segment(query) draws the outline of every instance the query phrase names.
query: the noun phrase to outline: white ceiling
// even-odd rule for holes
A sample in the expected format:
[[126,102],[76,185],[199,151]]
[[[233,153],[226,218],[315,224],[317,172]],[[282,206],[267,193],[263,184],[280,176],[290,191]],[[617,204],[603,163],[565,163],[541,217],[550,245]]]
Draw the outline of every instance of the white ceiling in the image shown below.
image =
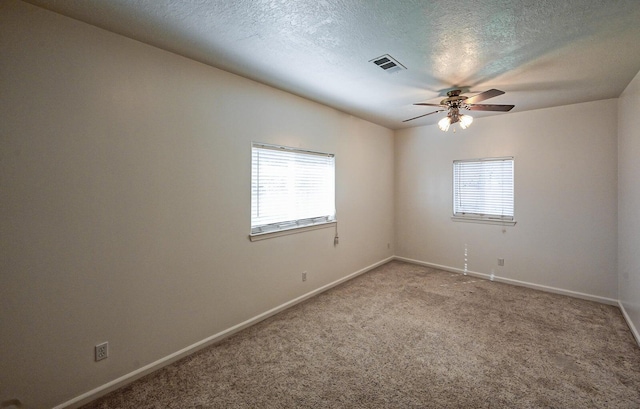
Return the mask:
[[[392,129],[436,123],[445,113],[429,116],[406,123],[401,121],[436,109],[412,104],[416,102],[438,102],[451,87],[462,87],[468,96],[494,87],[507,93],[483,103],[515,104],[514,112],[617,97],[640,69],[640,0],[432,0],[59,0],[26,0],[42,7],[333,107]],[[389,74],[369,61],[384,54],[390,54],[408,69]],[[505,115],[510,113],[482,113],[474,111],[472,116]]]

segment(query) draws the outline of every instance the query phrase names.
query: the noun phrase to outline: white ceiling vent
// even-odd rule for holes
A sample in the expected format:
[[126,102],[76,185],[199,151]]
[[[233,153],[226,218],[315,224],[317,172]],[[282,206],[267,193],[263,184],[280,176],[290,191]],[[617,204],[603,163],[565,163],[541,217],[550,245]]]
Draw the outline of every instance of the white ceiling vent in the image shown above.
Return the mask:
[[388,73],[392,73],[408,69],[388,54],[386,54],[379,57],[373,59],[368,62],[372,62],[384,70]]

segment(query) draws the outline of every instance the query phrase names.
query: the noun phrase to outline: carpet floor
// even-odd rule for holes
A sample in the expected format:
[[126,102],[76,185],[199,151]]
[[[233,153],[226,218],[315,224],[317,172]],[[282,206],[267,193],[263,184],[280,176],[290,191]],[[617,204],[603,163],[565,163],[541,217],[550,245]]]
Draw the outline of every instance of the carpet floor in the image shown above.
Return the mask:
[[393,261],[291,308],[86,405],[83,409],[132,408],[495,408],[640,408],[640,350],[617,307],[485,280],[401,262]]

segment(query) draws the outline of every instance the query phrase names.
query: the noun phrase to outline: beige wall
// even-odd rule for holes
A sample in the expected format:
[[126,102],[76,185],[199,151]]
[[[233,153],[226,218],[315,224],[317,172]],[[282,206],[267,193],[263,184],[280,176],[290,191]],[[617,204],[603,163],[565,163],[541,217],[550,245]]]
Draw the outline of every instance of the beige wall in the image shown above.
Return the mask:
[[[1,274],[0,279],[0,357],[0,402],[19,397],[28,408],[44,408],[61,404],[264,312],[392,256],[393,220],[393,131],[303,99],[20,2],[4,1],[0,6],[0,107],[0,189]],[[339,245],[334,248],[332,228],[250,243],[250,147],[253,140],[336,153]],[[103,341],[110,342],[110,358],[97,364],[93,359],[93,345]],[[301,271],[308,271],[308,281],[301,282]]]
[[618,180],[619,184],[618,199],[618,210],[619,214],[618,229],[619,297],[621,303],[633,324],[636,338],[640,343],[640,337],[637,332],[640,328],[640,73],[638,73],[618,100],[618,126],[619,130],[618,139]]
[[[468,270],[529,283],[617,300],[616,271],[616,225],[617,221],[616,176],[616,99],[546,109],[480,118],[468,129],[444,133],[434,126],[407,129],[396,133],[395,145],[396,237],[396,256],[458,269],[464,269],[464,246],[468,245]],[[452,160],[502,156],[515,156],[515,226],[502,226],[452,221]],[[504,268],[497,265],[497,258],[505,258]]]

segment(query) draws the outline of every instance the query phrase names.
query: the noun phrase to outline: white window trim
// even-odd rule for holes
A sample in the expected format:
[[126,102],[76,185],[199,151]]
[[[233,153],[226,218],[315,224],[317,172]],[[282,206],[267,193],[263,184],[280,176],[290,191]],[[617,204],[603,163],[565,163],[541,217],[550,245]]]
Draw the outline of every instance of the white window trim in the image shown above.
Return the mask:
[[337,226],[337,220],[333,220],[325,222],[309,225],[300,227],[300,226],[291,227],[291,228],[268,232],[258,233],[253,233],[248,236],[251,242],[257,241],[294,234],[320,229],[329,228]]
[[452,216],[451,220],[455,222],[462,222],[475,223],[488,224],[509,226],[513,226],[517,223],[516,220],[504,220],[496,218],[497,219],[478,217],[480,216]]
[[[515,211],[513,217],[507,217],[495,215],[481,215],[473,213],[464,214],[453,214],[450,219],[455,222],[462,222],[486,224],[509,226],[513,226],[517,223],[515,219]],[[485,158],[458,160],[454,160],[454,162],[472,162],[489,161],[510,160],[514,160],[514,156],[509,156],[505,157]],[[452,194],[452,200],[455,200],[455,190]],[[514,183],[515,181],[515,168],[514,170]],[[515,208],[515,196],[514,198],[514,210]],[[452,202],[452,211],[454,207]]]

